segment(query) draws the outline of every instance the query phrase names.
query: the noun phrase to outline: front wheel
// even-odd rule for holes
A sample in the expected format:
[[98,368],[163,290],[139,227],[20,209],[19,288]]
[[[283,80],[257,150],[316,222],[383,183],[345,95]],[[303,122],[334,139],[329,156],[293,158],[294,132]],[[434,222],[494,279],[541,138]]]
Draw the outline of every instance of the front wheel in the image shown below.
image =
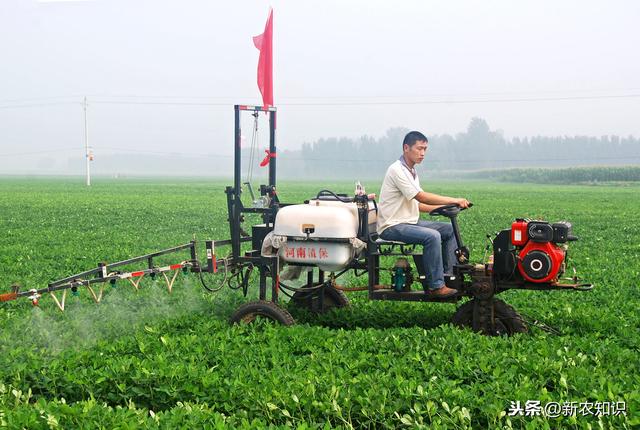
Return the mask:
[[230,318],[230,323],[232,324],[243,323],[248,324],[260,319],[272,320],[286,326],[290,326],[295,324],[295,321],[289,312],[275,303],[270,301],[259,300],[259,301],[250,302],[242,305],[234,312]]

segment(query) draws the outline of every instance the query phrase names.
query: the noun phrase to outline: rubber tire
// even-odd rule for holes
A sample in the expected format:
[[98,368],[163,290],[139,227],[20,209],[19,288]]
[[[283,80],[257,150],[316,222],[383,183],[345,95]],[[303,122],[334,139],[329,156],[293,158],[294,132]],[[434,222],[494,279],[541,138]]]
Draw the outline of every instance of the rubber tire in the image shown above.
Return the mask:
[[295,324],[295,320],[287,310],[270,301],[259,300],[241,305],[232,315],[229,320],[231,324],[244,323],[252,323],[259,316],[265,317],[286,326],[290,326]]
[[506,334],[508,336],[519,333],[528,333],[528,326],[517,311],[510,305],[499,299],[495,299],[493,305],[494,305],[495,325],[496,335]]
[[[349,307],[350,305],[349,299],[343,291],[330,287],[325,287],[324,292],[323,305],[324,303],[324,312],[326,312],[333,308]],[[306,292],[295,292],[290,301],[299,307],[305,308],[313,312],[319,313],[319,294],[317,293],[310,294]]]
[[463,328],[467,327],[472,329],[473,325],[473,318],[474,300],[472,299],[459,306],[452,318],[452,323],[457,326]]
[[460,306],[452,317],[453,324],[460,327],[467,327],[486,335],[505,335],[510,336],[519,333],[524,333],[528,332],[528,327],[519,314],[514,308],[503,301],[499,299],[493,299],[491,303],[493,309],[486,309],[487,314],[492,311],[493,317],[493,324],[488,325],[476,323],[474,327],[474,311],[477,298],[473,299]]

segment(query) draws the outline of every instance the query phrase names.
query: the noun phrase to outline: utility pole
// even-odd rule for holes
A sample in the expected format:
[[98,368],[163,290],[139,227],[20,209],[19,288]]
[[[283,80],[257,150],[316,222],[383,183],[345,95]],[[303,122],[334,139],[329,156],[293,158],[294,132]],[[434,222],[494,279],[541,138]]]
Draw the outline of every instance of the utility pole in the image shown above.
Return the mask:
[[83,104],[84,112],[84,120],[85,142],[85,147],[86,169],[86,185],[89,186],[91,185],[90,172],[90,154],[89,143],[88,132],[87,109],[87,98],[85,95]]

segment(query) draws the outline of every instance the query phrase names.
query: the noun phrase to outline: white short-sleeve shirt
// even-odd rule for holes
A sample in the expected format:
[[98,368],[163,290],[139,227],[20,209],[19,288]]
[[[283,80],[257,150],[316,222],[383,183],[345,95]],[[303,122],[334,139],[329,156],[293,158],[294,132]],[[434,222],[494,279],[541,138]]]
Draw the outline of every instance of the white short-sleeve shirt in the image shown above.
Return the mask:
[[377,226],[377,232],[380,234],[388,227],[402,223],[416,224],[419,218],[419,202],[413,198],[422,191],[417,173],[414,176],[407,166],[400,161],[402,160],[398,160],[388,167],[382,186],[378,205]]

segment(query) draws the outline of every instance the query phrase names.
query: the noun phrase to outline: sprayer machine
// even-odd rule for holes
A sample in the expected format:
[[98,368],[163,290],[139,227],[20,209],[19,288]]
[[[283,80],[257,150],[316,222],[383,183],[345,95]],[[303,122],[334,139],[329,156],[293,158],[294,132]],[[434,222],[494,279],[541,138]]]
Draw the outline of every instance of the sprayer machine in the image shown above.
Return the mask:
[[[378,209],[374,195],[367,195],[358,182],[353,196],[325,189],[301,203],[284,203],[279,200],[276,185],[276,107],[235,105],[234,184],[225,188],[230,238],[223,240],[194,241],[171,248],[113,263],[102,262],[92,269],[49,283],[45,288],[22,290],[16,283],[9,292],[0,295],[1,302],[27,297],[36,307],[41,297],[49,295],[63,312],[68,291],[76,295],[79,289],[86,289],[97,304],[101,301],[106,285],[125,282],[138,289],[145,278],[162,279],[170,293],[179,273],[196,273],[205,289],[214,293],[225,286],[240,291],[246,298],[257,283],[257,299],[241,305],[229,318],[232,323],[248,323],[262,317],[287,325],[296,323],[287,307],[292,304],[318,313],[350,304],[345,292],[366,291],[370,300],[462,302],[452,317],[453,323],[489,335],[508,335],[527,331],[528,325],[524,318],[496,296],[509,289],[583,291],[593,289],[592,284],[582,282],[575,276],[562,278],[568,267],[567,254],[569,243],[576,240],[571,223],[566,221],[550,223],[542,220],[516,219],[511,226],[490,237],[492,251],[487,261],[474,264],[460,234],[458,215],[464,210],[455,205],[446,205],[433,210],[429,215],[444,217],[453,225],[457,249],[453,274],[445,276],[445,285],[458,291],[455,296],[443,298],[430,296],[424,291],[425,271],[418,246],[379,239],[375,227]],[[261,165],[268,167],[268,183],[259,186],[259,197],[254,194],[250,183],[241,184],[241,113],[253,114],[256,126],[260,112],[266,113],[269,120],[269,148]],[[340,285],[340,278],[348,274],[366,280],[366,284],[348,288]],[[260,215],[261,222],[247,227],[244,222],[246,213]],[[155,263],[160,256],[176,255],[174,264],[160,266]],[[198,247],[203,245],[207,253],[203,262],[198,259]],[[250,203],[245,205],[242,198],[243,188],[250,193]],[[292,280],[303,277],[303,286],[293,286]],[[125,271],[121,268],[139,264],[138,270]],[[206,274],[216,274],[207,281]],[[212,286],[212,280],[218,280],[218,285]]]

